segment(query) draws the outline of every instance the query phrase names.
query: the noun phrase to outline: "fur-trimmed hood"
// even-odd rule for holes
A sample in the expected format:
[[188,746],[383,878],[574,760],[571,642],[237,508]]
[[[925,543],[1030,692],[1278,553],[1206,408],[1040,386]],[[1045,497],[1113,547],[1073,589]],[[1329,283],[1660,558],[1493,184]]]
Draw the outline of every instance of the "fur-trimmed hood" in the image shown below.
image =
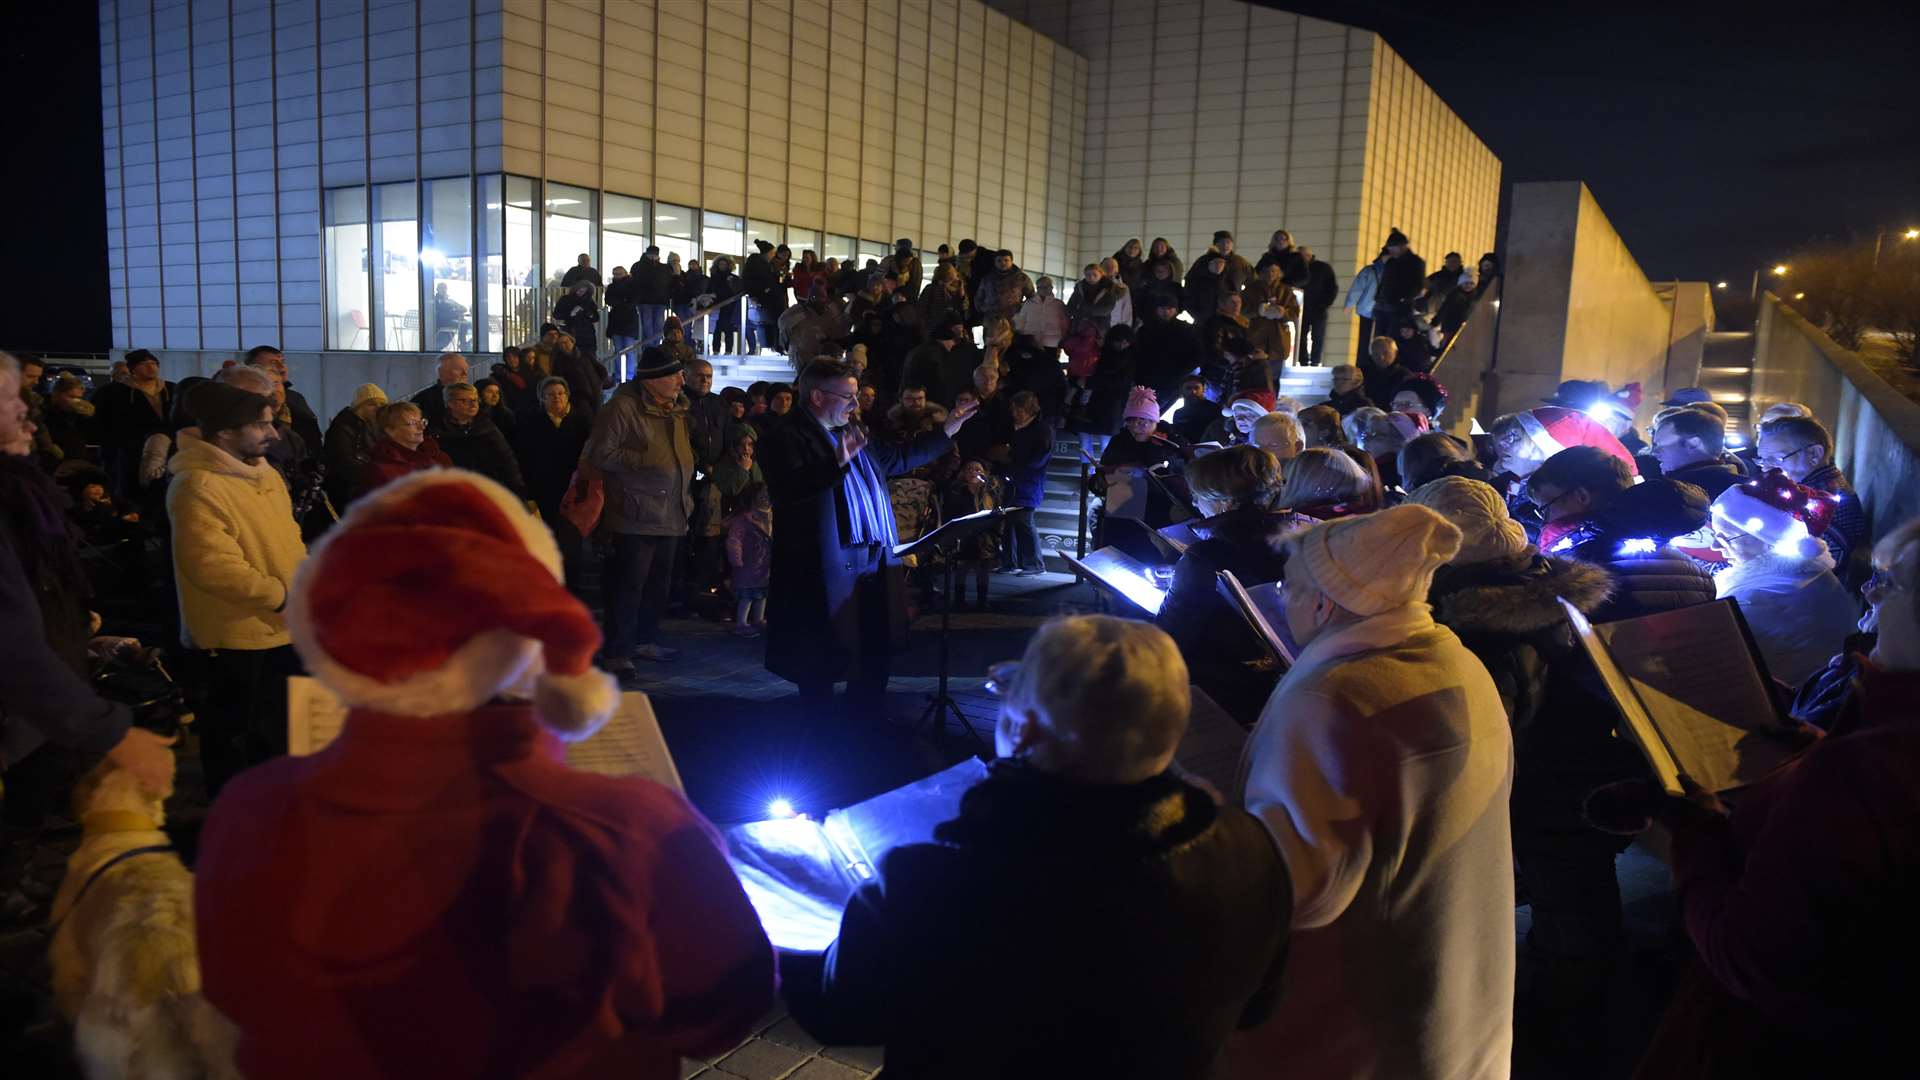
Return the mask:
[[1563,598],[1588,615],[1610,598],[1615,584],[1604,568],[1588,563],[1530,553],[1512,559],[1464,566],[1444,566],[1436,573],[1430,598],[1437,621],[1458,631],[1515,634],[1531,634],[1562,622],[1565,615],[1558,602]]

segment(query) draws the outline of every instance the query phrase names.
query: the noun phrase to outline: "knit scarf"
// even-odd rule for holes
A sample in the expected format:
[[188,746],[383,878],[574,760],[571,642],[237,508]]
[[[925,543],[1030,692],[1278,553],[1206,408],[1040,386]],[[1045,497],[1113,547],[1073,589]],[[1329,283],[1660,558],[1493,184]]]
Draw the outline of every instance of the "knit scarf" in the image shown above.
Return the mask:
[[[843,476],[843,503],[847,517],[844,539],[845,546],[881,543],[891,546],[899,544],[897,530],[884,478],[864,450],[854,456]],[[844,428],[840,433],[829,435],[836,442],[845,436]]]

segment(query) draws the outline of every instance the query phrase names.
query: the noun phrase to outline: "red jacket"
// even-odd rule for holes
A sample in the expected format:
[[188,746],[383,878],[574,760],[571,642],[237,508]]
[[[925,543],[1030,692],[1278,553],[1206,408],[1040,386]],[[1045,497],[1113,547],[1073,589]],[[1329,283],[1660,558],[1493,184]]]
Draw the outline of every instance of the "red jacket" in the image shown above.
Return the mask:
[[372,491],[395,479],[413,472],[435,467],[452,467],[452,462],[431,436],[423,436],[423,441],[417,449],[409,450],[383,434],[375,441],[368,463],[363,470],[358,492],[363,493]]
[[725,1051],[771,1005],[775,983],[772,950],[708,823],[678,795],[650,781],[604,777],[572,770],[529,706],[501,705],[460,716],[418,719],[354,710],[338,740],[311,757],[277,759],[244,773],[224,788],[201,833],[195,897],[204,993],[242,1031],[238,1064],[246,1076],[288,1078],[392,1077],[667,1078],[679,1076],[679,1057]]

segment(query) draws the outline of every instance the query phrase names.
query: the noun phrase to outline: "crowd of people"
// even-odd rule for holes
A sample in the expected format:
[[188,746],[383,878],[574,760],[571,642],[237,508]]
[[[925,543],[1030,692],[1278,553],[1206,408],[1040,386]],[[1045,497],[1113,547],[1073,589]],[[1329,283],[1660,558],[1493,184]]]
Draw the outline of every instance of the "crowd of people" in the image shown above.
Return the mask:
[[[261,345],[209,377],[167,381],[144,350],[102,388],[0,354],[0,596],[18,654],[0,682],[8,829],[36,830],[74,754],[103,754],[157,791],[171,779],[171,749],[86,681],[103,657],[128,650],[92,613],[157,578],[178,615],[211,811],[199,865],[205,994],[240,1027],[241,1066],[261,1074],[674,1075],[676,1057],[731,1047],[780,991],[798,1023],[826,1042],[879,1043],[900,1075],[1505,1076],[1519,1008],[1545,1040],[1602,1053],[1610,1034],[1595,1020],[1627,944],[1615,858],[1655,822],[1668,834],[1692,966],[1648,1055],[1650,1075],[1725,1075],[1889,1049],[1908,962],[1916,774],[1911,685],[1920,672],[1920,523],[1884,523],[1876,545],[1823,422],[1791,402],[1766,411],[1744,455],[1727,444],[1727,413],[1696,387],[1674,391],[1640,433],[1641,389],[1578,381],[1470,439],[1443,431],[1450,396],[1430,364],[1499,275],[1497,258],[1428,273],[1398,229],[1348,295],[1374,332],[1322,403],[1276,396],[1276,365],[1316,361],[1337,282],[1284,232],[1252,263],[1223,231],[1189,269],[1162,239],[1088,266],[1068,298],[969,240],[925,270],[910,241],[861,271],[764,245],[741,267],[749,341],[790,355],[794,381],[717,391],[682,319],[736,288],[726,260],[681,303],[689,273],[650,255],[606,282],[608,353],[630,352],[632,377],[614,387],[589,331],[602,283],[585,258],[565,286],[581,301],[478,378],[463,354],[441,355],[433,384],[403,397],[368,383],[322,428],[277,349]],[[1153,620],[1076,615],[1051,621],[991,680],[1001,694],[992,767],[930,843],[896,848],[849,904],[832,948],[776,955],[704,819],[666,788],[573,774],[553,750],[606,720],[616,677],[677,658],[659,628],[671,604],[708,596],[736,635],[766,637],[766,667],[795,684],[808,718],[880,717],[913,590],[895,546],[952,517],[1039,503],[1056,431],[1100,437],[1098,541],[1164,565],[1168,526],[1188,532]],[[1602,622],[1734,598],[1783,705],[1777,736],[1807,747],[1789,770],[1747,791],[1660,796],[1560,605]],[[952,567],[950,603],[1045,564],[1029,514],[935,556]],[[1232,787],[1212,791],[1173,764],[1198,691],[1250,732]],[[287,759],[287,676],[306,671],[353,708],[325,758]],[[1291,668],[1278,672],[1215,585],[1220,570],[1278,595]],[[18,866],[6,866],[9,909],[32,910]],[[986,1026],[954,1022],[982,1000],[1001,1006]],[[582,602],[597,554],[601,618]],[[1515,902],[1531,906],[1530,932],[1516,949]],[[383,929],[342,914],[389,910]]]

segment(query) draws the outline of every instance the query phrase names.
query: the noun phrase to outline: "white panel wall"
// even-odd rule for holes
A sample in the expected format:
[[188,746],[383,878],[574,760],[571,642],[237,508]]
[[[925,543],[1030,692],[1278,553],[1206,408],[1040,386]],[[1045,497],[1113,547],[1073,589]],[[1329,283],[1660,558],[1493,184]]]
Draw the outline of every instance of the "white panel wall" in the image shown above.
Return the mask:
[[500,168],[500,14],[476,13],[472,0],[100,0],[101,68],[114,343],[117,348],[231,351],[262,343],[279,344],[290,352],[322,348],[320,191],[324,187],[496,171]]

